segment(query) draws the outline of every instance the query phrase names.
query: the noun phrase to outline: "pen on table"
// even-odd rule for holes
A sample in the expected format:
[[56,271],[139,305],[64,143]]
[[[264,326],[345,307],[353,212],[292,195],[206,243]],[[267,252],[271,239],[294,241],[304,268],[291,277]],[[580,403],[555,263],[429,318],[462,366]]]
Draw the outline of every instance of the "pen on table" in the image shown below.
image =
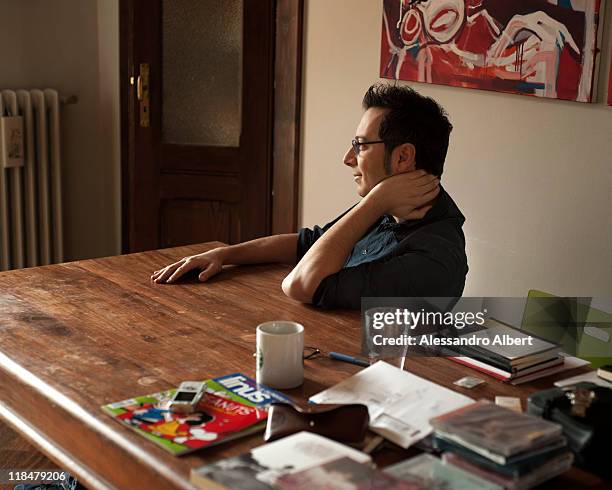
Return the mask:
[[329,352],[329,358],[336,360],[345,362],[353,364],[364,367],[368,367],[371,365],[368,361],[344,354],[336,352]]

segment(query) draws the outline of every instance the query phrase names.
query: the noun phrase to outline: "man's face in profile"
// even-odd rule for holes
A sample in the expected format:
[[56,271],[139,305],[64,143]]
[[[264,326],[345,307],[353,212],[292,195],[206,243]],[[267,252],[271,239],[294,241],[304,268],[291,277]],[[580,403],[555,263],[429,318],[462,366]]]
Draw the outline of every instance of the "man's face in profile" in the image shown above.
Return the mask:
[[[351,167],[354,179],[357,186],[357,192],[362,197],[366,196],[375,185],[389,175],[385,170],[385,147],[384,143],[368,144],[359,145],[359,155],[356,155],[353,148],[349,147],[344,157],[343,161],[347,166]],[[388,109],[373,107],[365,111],[357,128],[356,132],[355,139],[359,141],[380,141],[379,132],[380,124],[383,117],[388,111]]]

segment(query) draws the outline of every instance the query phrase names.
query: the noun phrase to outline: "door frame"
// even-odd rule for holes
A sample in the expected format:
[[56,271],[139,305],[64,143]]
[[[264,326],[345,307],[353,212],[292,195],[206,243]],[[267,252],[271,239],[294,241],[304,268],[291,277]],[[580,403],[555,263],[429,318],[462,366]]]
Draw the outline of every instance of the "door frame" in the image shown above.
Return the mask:
[[[304,0],[275,0],[274,56],[273,125],[272,129],[271,216],[270,229],[272,234],[297,232],[299,196],[302,60]],[[135,250],[134,244],[136,220],[134,214],[134,201],[141,194],[148,192],[159,193],[159,182],[143,182],[135,177],[142,174],[136,166],[135,156],[137,112],[138,108],[135,102],[133,79],[135,75],[134,37],[135,3],[139,0],[120,0],[119,7],[120,41],[120,82],[122,209],[122,253],[129,253]],[[158,215],[150,218],[159,219]]]

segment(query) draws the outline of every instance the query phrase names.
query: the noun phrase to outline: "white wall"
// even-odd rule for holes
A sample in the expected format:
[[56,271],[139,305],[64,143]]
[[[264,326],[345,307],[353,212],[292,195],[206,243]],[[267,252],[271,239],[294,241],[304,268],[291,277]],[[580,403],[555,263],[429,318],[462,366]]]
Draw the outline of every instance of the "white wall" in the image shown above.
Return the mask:
[[62,106],[63,140],[65,243],[67,260],[115,254],[120,252],[120,209],[119,62],[119,39],[118,0],[3,0],[0,18],[0,88],[56,88],[63,96],[76,95],[79,100],[77,104]]
[[[408,84],[423,94],[433,97],[447,109],[454,126],[443,182],[467,218],[465,228],[470,270],[464,294],[476,296],[524,296],[529,288],[537,288],[563,295],[604,295],[612,293],[612,108],[603,104],[610,54],[610,36],[606,33],[604,43],[600,102],[591,105],[466,89],[413,83]],[[301,224],[307,226],[328,221],[357,201],[350,170],[341,163],[361,115],[360,103],[366,88],[378,80],[382,9],[382,0],[308,0],[306,4],[301,195]],[[612,8],[606,14],[606,25],[612,29]]]

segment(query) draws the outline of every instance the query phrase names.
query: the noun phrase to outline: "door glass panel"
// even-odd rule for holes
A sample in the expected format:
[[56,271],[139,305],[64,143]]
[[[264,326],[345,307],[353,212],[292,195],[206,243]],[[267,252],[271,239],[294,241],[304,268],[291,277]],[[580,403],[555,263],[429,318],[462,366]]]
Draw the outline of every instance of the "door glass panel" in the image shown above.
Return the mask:
[[243,0],[163,0],[162,21],[163,106],[162,125],[163,141],[167,143],[216,146],[239,146],[241,127],[242,50]]

